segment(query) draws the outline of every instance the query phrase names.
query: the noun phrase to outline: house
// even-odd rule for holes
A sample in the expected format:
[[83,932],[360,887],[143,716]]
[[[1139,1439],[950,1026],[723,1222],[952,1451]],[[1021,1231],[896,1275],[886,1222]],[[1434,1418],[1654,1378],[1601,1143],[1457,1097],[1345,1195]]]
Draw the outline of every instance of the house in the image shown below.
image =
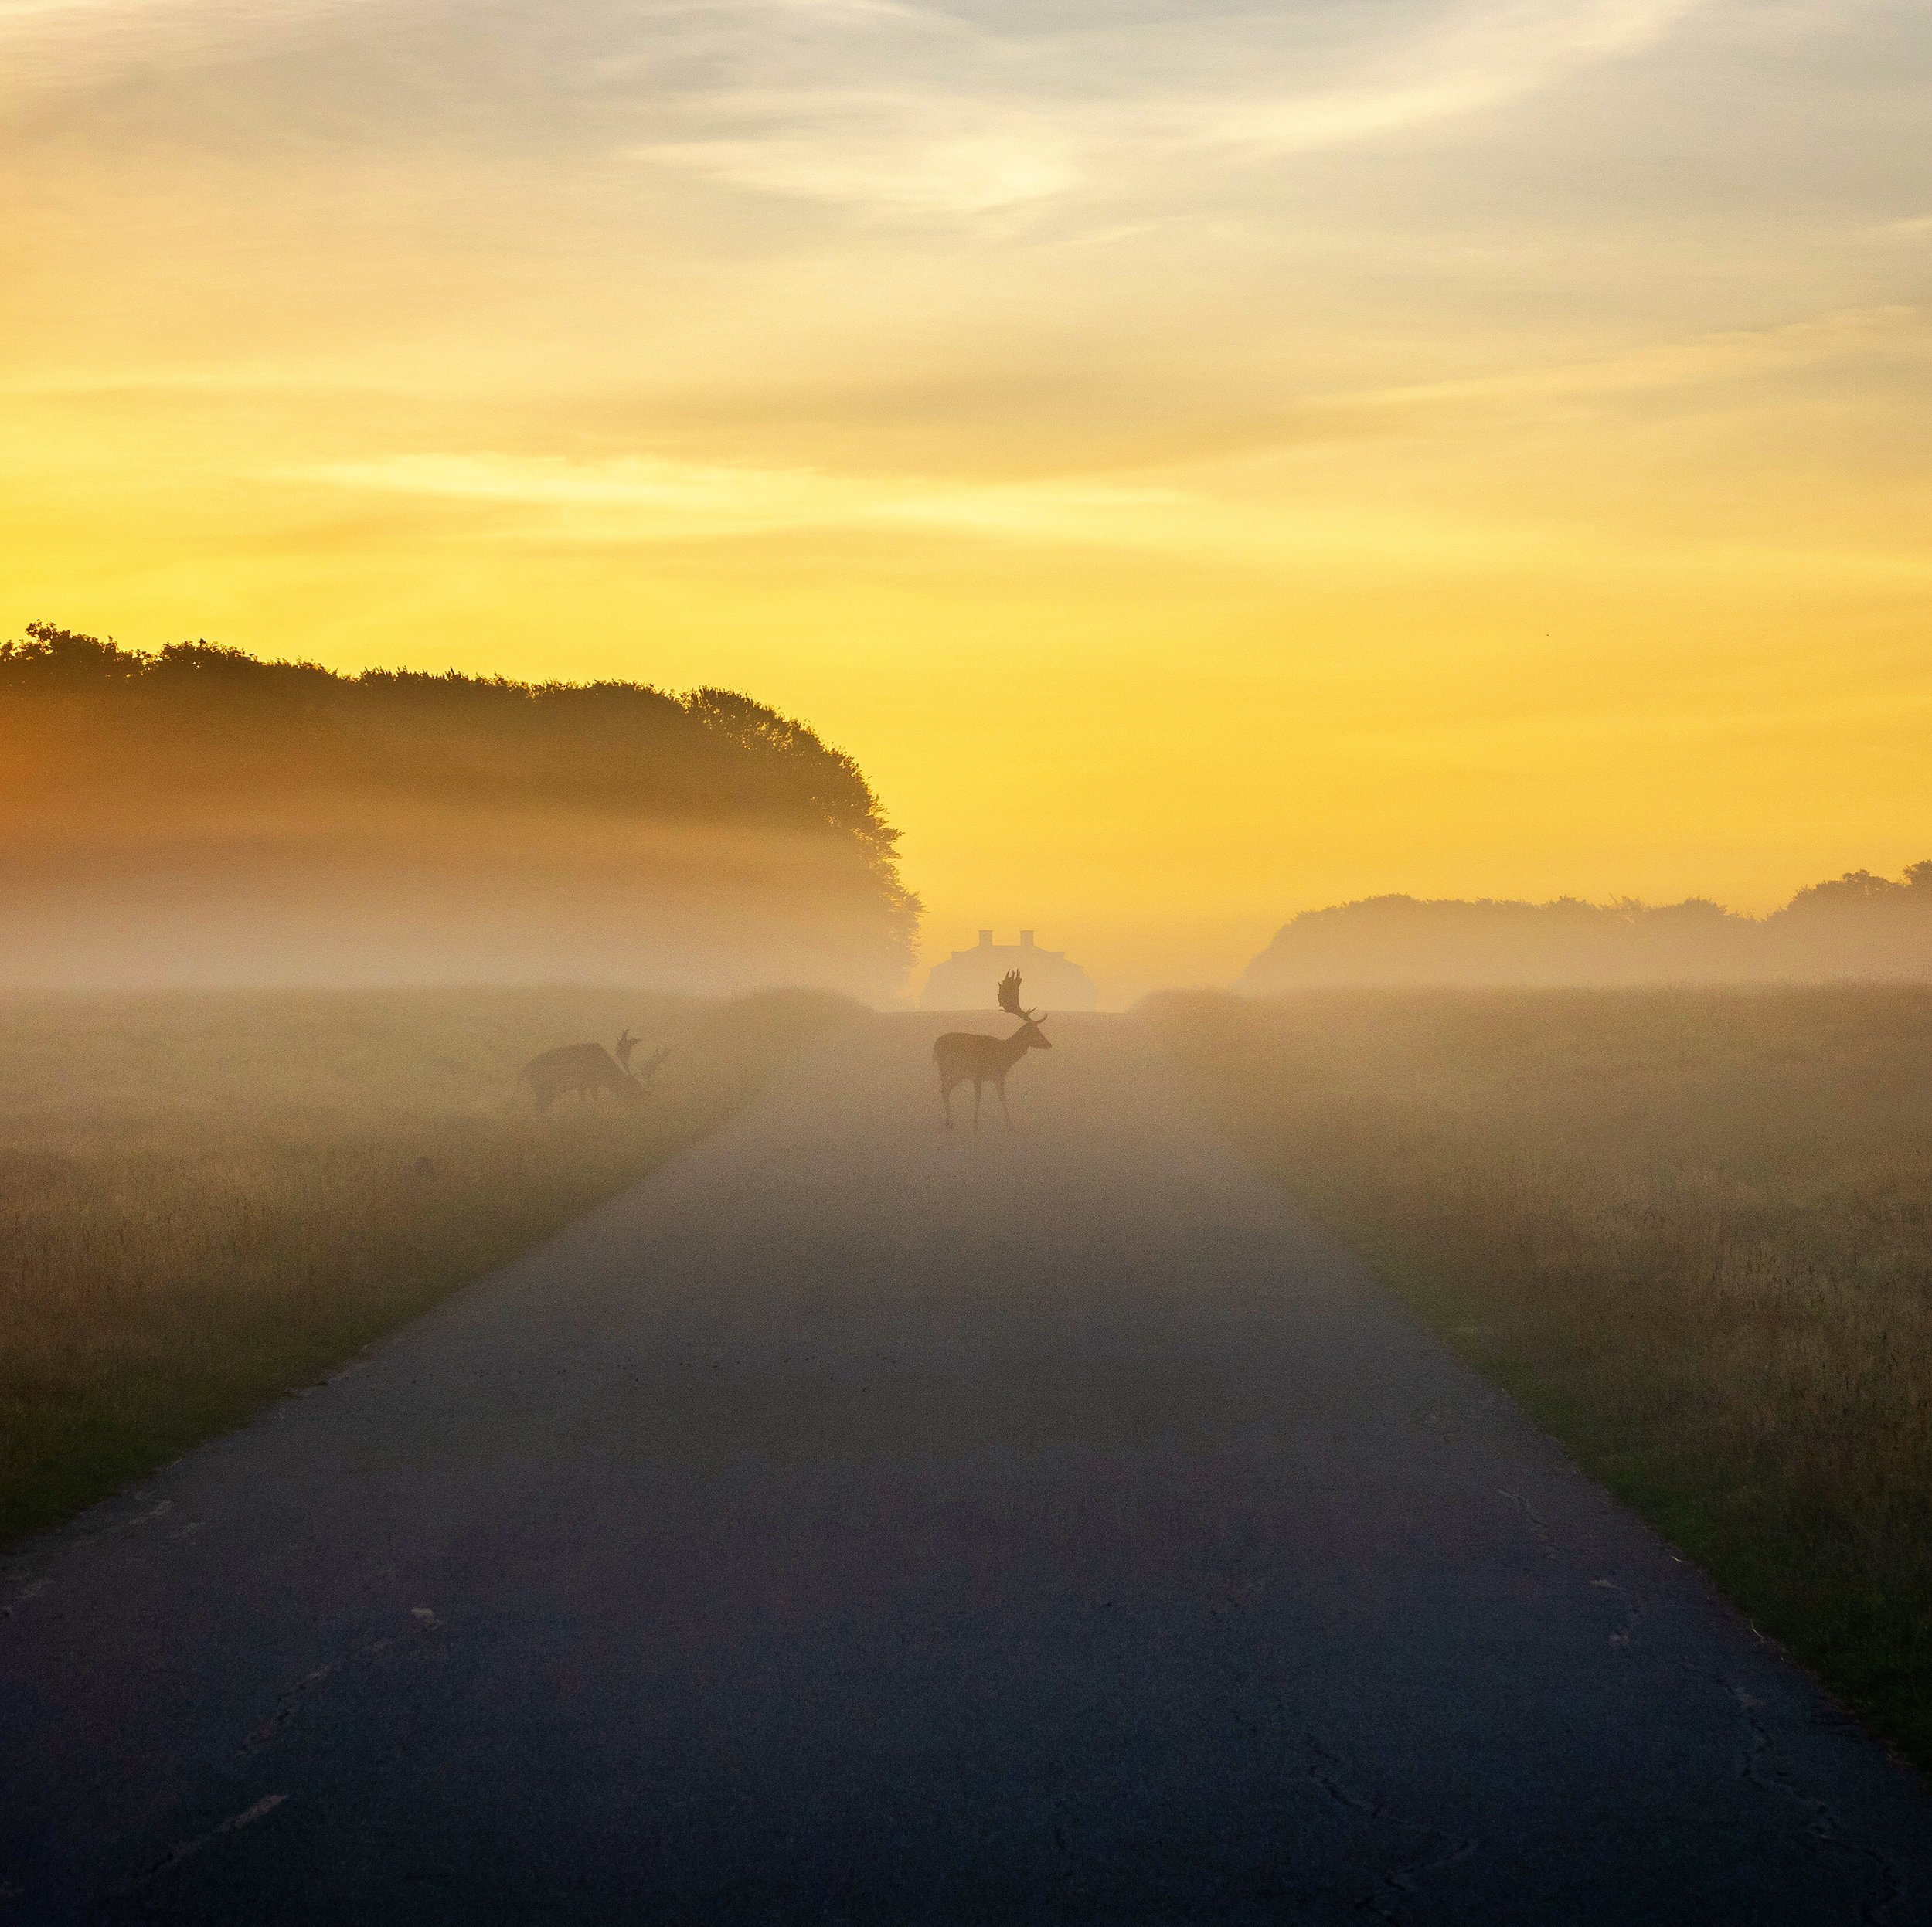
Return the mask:
[[1085,971],[1062,953],[1037,947],[1032,930],[1022,930],[1018,944],[995,944],[991,930],[981,930],[976,947],[956,952],[931,968],[920,1001],[927,1009],[972,1011],[995,1009],[998,984],[1007,972],[1017,970],[1022,976],[1022,1001],[1026,1008],[1050,1012],[1055,1010],[1094,1010],[1099,1002],[1097,990]]

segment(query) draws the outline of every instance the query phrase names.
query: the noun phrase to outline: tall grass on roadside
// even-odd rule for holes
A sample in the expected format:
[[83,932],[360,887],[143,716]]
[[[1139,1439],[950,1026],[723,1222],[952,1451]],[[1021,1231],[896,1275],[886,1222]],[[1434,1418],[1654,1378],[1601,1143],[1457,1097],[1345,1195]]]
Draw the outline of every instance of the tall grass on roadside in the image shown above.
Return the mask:
[[[781,993],[719,1004],[590,989],[13,997],[0,1001],[0,1543],[69,1512],[248,1414],[639,1177],[740,1106],[780,1062],[856,1008],[822,994]],[[674,1050],[645,1106],[563,1102],[539,1118],[515,1081],[522,1062],[549,1045],[614,1036],[624,1024]]]
[[1233,1138],[1371,1262],[1472,1363],[1511,1392],[1591,1470],[1704,1565],[1759,1626],[1787,1645],[1923,1765],[1932,1766],[1932,992],[1910,987],[1536,992],[1315,992],[1261,1001],[1205,994],[1156,997],[1142,1011]]

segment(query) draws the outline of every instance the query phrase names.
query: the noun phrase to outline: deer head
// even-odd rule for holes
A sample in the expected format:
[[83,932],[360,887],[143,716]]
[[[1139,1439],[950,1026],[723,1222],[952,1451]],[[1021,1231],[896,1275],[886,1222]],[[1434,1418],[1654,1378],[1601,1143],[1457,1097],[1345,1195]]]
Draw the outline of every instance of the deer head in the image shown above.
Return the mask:
[[1022,1021],[1022,1031],[1015,1033],[1015,1038],[1025,1035],[1029,1048],[1049,1049],[1053,1046],[1038,1028],[1044,1020],[1044,1014],[1022,1008],[1019,1001],[1021,977],[1018,971],[1009,971],[1001,980],[998,993],[998,1008]]

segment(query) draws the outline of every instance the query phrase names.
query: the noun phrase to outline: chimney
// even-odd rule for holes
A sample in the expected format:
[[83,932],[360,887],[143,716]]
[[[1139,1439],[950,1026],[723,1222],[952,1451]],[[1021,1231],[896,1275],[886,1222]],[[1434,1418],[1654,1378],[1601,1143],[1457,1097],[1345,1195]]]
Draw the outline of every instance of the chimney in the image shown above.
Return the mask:
[[1029,929],[1021,930],[1020,936],[1020,943],[1022,947],[1029,949],[1034,947],[1034,932]]
[[981,948],[992,947],[993,940],[993,932],[990,930],[981,930],[979,933],[979,945]]

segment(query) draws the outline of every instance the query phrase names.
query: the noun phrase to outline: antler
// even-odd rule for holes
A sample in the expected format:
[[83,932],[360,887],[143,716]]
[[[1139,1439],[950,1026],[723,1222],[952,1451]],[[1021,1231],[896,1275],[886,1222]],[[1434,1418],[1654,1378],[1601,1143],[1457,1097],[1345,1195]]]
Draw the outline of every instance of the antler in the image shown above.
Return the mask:
[[998,1004],[1001,1009],[1026,1021],[1039,1021],[1038,1013],[1022,1008],[1019,1001],[1021,977],[1018,971],[1009,971],[1002,978],[998,993]]

